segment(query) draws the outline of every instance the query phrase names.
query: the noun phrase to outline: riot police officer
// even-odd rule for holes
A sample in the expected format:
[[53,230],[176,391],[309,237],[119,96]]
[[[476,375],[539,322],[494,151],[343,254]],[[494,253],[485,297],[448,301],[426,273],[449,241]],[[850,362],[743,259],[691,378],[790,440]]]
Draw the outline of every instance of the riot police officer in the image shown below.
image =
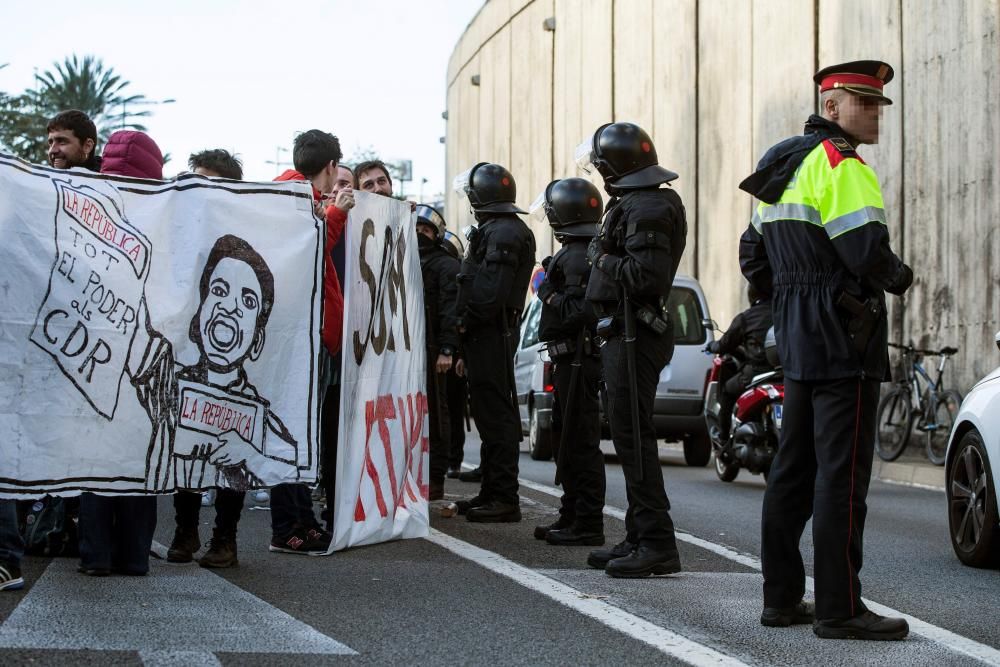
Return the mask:
[[[785,374],[784,416],[778,451],[770,470],[762,514],[763,625],[781,627],[813,621],[814,634],[823,638],[864,639],[901,639],[909,632],[905,619],[882,617],[867,610],[861,597],[860,578],[867,492],[871,474],[880,382],[888,378],[886,291],[900,295],[912,284],[913,272],[891,251],[883,202],[876,174],[856,153],[857,145],[878,142],[882,105],[891,103],[882,89],[893,77],[892,67],[880,61],[858,61],[826,68],[815,75],[822,113],[808,118],[803,135],[787,139],[771,148],[740,187],[760,200],[739,245],[742,273],[764,294],[771,294],[778,354]],[[815,608],[801,599],[807,582],[798,540],[812,515],[815,562]]]
[[680,572],[681,566],[660,465],[652,413],[660,372],[673,356],[672,322],[665,306],[686,242],[687,227],[684,208],[677,193],[664,185],[678,177],[658,164],[656,149],[647,133],[635,124],[621,122],[603,125],[575,151],[578,164],[586,170],[596,168],[603,178],[606,191],[611,195],[600,234],[589,244],[588,257],[594,266],[586,294],[603,316],[597,332],[605,341],[601,354],[607,393],[607,414],[614,445],[624,472],[629,503],[626,518],[626,539],[610,549],[591,551],[587,563],[615,577],[642,577]]
[[521,519],[518,495],[518,462],[521,428],[513,371],[517,328],[535,261],[535,241],[531,230],[516,214],[525,212],[515,205],[516,184],[510,172],[503,165],[479,163],[454,179],[456,192],[468,198],[478,224],[471,236],[459,278],[458,317],[470,388],[472,414],[483,443],[482,479],[480,492],[474,498],[458,502],[458,511],[474,522],[515,522]]
[[415,211],[417,237],[423,282],[425,316],[426,320],[427,383],[430,458],[429,465],[429,500],[443,499],[445,476],[451,442],[449,407],[447,385],[449,371],[453,365],[459,341],[455,311],[457,295],[457,276],[461,265],[444,244],[445,221],[437,210],[427,205],[418,205]]
[[600,449],[599,387],[600,379],[600,355],[594,340],[596,317],[593,304],[585,298],[591,270],[587,257],[587,244],[597,233],[603,209],[602,195],[591,182],[581,178],[569,178],[551,182],[531,207],[532,213],[546,218],[562,247],[554,256],[542,262],[547,274],[536,292],[542,303],[538,337],[547,343],[548,354],[554,364],[553,377],[562,423],[560,445],[557,451],[557,474],[563,489],[559,518],[551,525],[535,527],[535,537],[554,545],[604,545],[603,516],[605,477],[603,455]]

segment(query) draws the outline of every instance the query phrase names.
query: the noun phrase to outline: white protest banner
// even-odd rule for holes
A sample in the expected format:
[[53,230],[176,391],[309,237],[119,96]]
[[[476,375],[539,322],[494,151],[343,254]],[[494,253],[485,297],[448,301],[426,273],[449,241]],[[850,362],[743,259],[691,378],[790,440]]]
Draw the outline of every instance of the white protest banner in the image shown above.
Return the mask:
[[347,547],[428,535],[428,418],[425,386],[426,360],[422,280],[416,236],[408,203],[359,191],[345,230],[346,256],[344,286],[345,310],[340,423],[337,459],[333,551]]
[[238,183],[185,175],[172,182],[104,176],[81,170],[55,170],[0,154],[0,376],[0,496],[73,495],[85,490],[107,493],[159,493],[221,485],[241,489],[315,479],[319,405],[318,388],[323,237],[322,223],[313,216],[311,190],[306,183]]

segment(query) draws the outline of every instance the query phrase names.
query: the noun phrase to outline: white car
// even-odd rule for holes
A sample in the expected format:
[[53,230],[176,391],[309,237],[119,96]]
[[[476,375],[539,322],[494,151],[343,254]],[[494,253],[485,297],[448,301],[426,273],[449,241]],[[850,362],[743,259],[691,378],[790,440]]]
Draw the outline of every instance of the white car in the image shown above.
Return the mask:
[[[1000,565],[1000,521],[997,516],[1000,503],[993,466],[1000,463],[1000,366],[976,384],[963,401],[950,437],[946,463],[946,489],[951,539],[954,550],[962,563],[975,567],[987,567]],[[996,334],[996,344],[1000,349],[1000,333]]]

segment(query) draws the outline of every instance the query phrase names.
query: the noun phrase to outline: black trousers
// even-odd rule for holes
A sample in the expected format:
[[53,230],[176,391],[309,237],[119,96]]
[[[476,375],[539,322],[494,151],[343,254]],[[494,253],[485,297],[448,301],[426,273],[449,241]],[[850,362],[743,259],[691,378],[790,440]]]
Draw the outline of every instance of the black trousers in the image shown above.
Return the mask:
[[494,500],[509,504],[518,504],[518,462],[521,427],[519,413],[513,401],[513,352],[515,344],[513,335],[506,341],[502,330],[497,327],[487,326],[466,333],[464,347],[469,383],[472,413],[483,444],[483,456],[481,466],[483,477],[479,497],[486,501]]
[[[215,529],[220,535],[235,536],[243,507],[246,494],[227,488],[219,488],[215,501]],[[198,492],[186,491],[178,491],[174,496],[173,500],[176,516],[176,523],[178,527],[190,530],[197,530],[200,514],[202,494]]]
[[79,535],[79,546],[81,565],[86,568],[95,568],[111,569],[137,575],[146,573],[149,568],[149,555],[157,520],[157,496],[102,496],[91,493],[83,493],[80,498]]
[[468,397],[468,384],[465,376],[458,376],[453,369],[448,372],[446,386],[450,425],[450,445],[448,459],[448,466],[453,469],[459,470],[464,459],[464,447],[466,435],[465,416]]
[[[327,387],[322,406],[321,413],[320,477],[319,481],[326,497],[327,507],[321,514],[328,530],[332,531],[336,483],[337,447],[338,449],[341,385],[339,381],[331,384]],[[337,363],[341,360],[338,354]]]
[[[640,434],[633,434],[630,397],[633,388],[629,381],[624,335],[616,335],[609,338],[602,349],[601,354],[607,391],[608,419],[615,449],[625,476],[628,505],[626,516],[626,538],[630,543],[646,545],[658,551],[676,550],[673,522],[669,514],[670,505],[664,486],[655,430],[652,417],[656,391],[660,373],[673,355],[673,341],[671,333],[661,335],[642,325],[638,325],[636,340],[636,385],[633,390],[637,392]],[[643,476],[640,481],[635,461],[635,451],[637,447],[641,450]]]
[[311,492],[308,486],[304,483],[282,483],[270,488],[270,500],[272,531],[273,536],[282,537],[290,533],[297,524],[307,528],[318,528],[319,524],[313,512]]
[[434,484],[443,484],[448,465],[451,445],[451,424],[447,388],[449,377],[447,373],[436,373],[437,350],[427,350],[427,365],[426,388],[428,400],[429,424],[429,483]]
[[606,486],[604,462],[600,446],[599,386],[601,372],[599,356],[583,355],[573,405],[569,405],[573,355],[556,360],[553,372],[556,395],[562,417],[562,442],[566,443],[567,451],[557,453],[557,459],[562,467],[560,474],[563,490],[560,512],[563,519],[573,523],[582,530],[603,532],[603,512]]
[[859,573],[862,563],[866,501],[872,466],[879,385],[877,381],[854,379],[832,381],[802,382],[786,378],[782,429],[778,452],[770,470],[763,502],[762,531],[762,555],[765,607],[786,607],[796,604],[805,591],[805,571],[798,545],[806,523],[812,515],[813,525],[816,617],[822,619],[851,617],[863,611]]

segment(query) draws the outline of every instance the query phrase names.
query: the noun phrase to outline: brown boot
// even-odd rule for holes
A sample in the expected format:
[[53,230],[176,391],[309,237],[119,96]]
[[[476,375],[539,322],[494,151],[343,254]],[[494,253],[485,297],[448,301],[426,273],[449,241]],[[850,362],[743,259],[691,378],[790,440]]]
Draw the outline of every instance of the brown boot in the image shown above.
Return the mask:
[[238,566],[237,549],[235,534],[222,534],[215,530],[207,551],[199,560],[199,566],[207,568],[228,568]]
[[198,551],[201,547],[200,539],[198,533],[197,527],[188,528],[177,526],[175,530],[175,535],[167,553],[167,558],[168,562],[177,563],[187,563],[192,561],[194,553]]

